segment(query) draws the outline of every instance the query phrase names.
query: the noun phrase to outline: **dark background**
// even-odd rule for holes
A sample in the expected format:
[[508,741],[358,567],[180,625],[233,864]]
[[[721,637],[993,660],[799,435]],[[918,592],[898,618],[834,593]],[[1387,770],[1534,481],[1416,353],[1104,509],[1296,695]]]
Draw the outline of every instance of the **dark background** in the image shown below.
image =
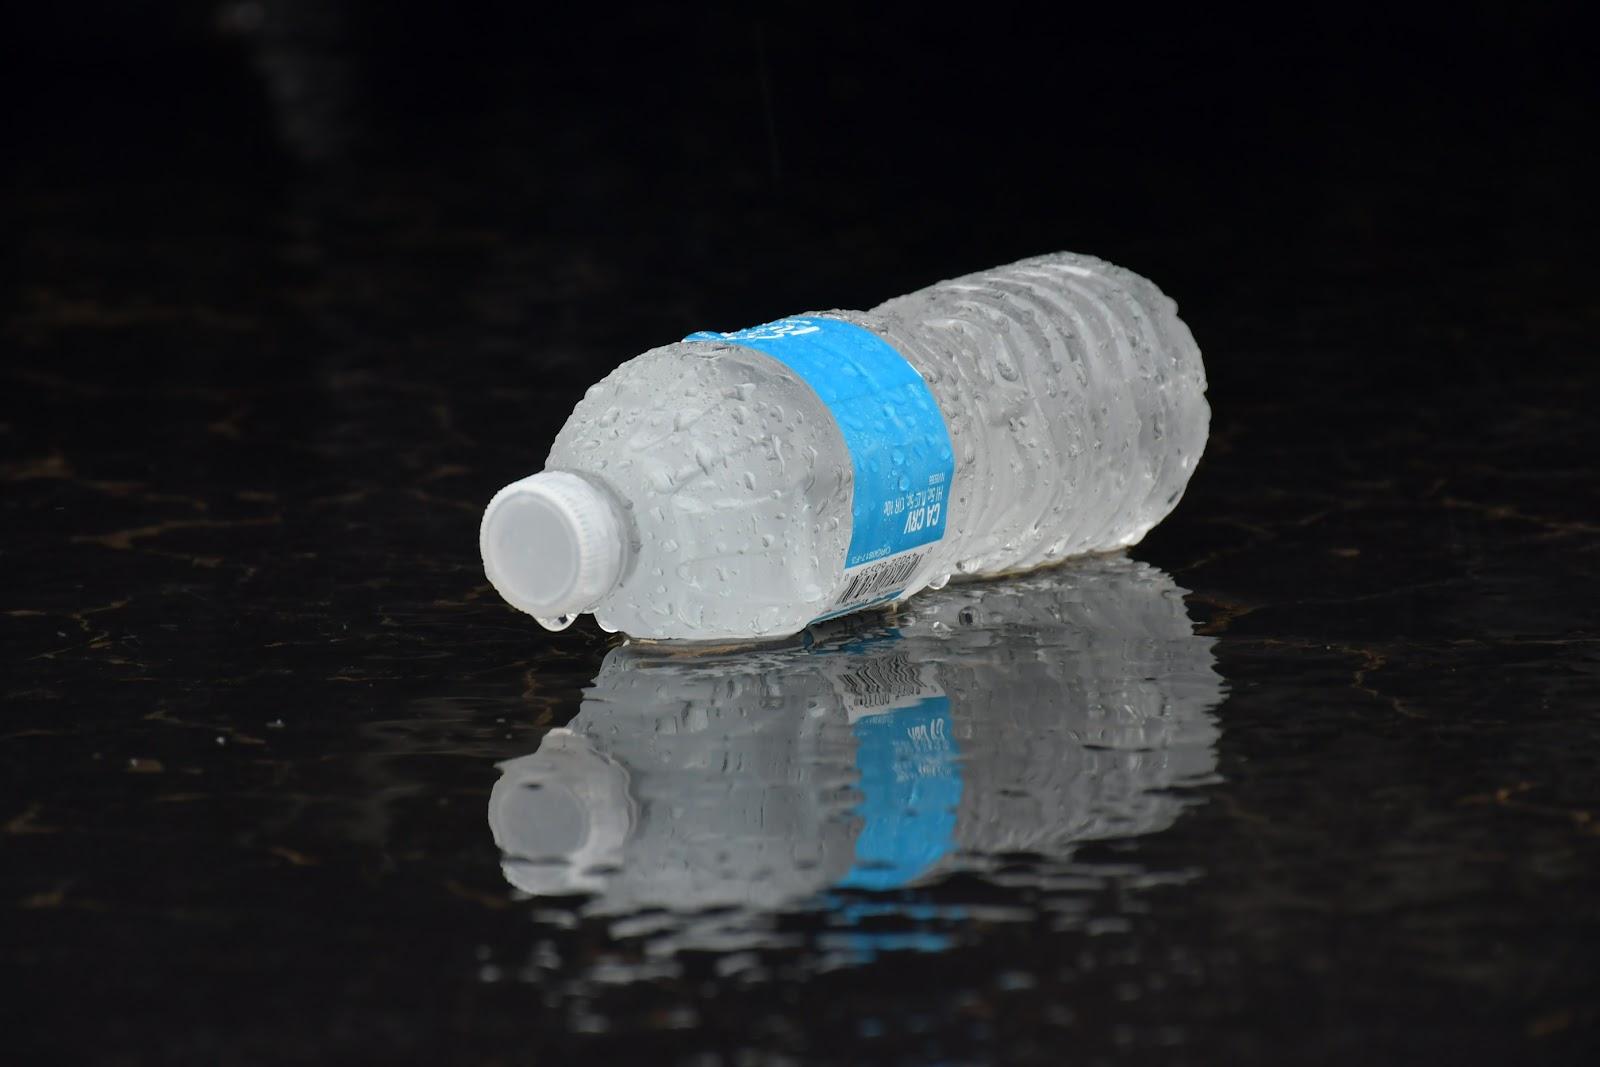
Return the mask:
[[[1357,379],[1421,391],[1508,374],[1462,336],[1500,330],[1522,343],[1529,318],[1583,317],[1592,288],[1594,70],[1568,5],[1313,5],[1296,12],[1241,8],[1171,11],[1091,5],[944,14],[923,5],[740,5],[675,13],[655,5],[570,6],[551,14],[513,3],[278,2],[259,4],[29,6],[5,38],[10,167],[34,208],[12,201],[18,266],[36,283],[96,262],[113,285],[119,269],[240,310],[291,284],[403,284],[407,330],[462,329],[412,361],[480,358],[492,340],[515,350],[514,363],[494,352],[483,367],[511,378],[529,362],[583,361],[576,384],[659,337],[658,320],[686,330],[811,306],[863,306],[938,278],[1056,247],[1084,249],[1142,271],[1179,296],[1198,333],[1231,331],[1209,363],[1229,390]],[[1251,362],[1290,346],[1322,365],[1263,385]],[[99,229],[116,256],[51,245],[52,225]],[[501,336],[460,326],[463,305],[494,305]],[[592,338],[603,321],[619,332],[608,352]],[[364,256],[408,277],[376,280]],[[1551,341],[1521,359],[1560,360]]]
[[[1597,448],[1596,64],[1573,3],[1275,7],[754,4],[674,12],[669,5],[327,2],[11,5],[0,24],[0,307],[0,611],[7,669],[0,736],[1,910],[16,1062],[565,1062],[582,1055],[650,1062],[1220,1062],[1583,1062],[1597,1047],[1597,808]],[[1214,437],[1184,505],[1134,553],[1177,577],[1230,685],[1216,795],[1171,832],[1128,847],[1143,862],[1208,872],[1140,911],[1115,894],[1093,906],[1132,924],[1097,941],[996,928],[947,957],[753,987],[719,979],[709,960],[683,988],[564,991],[480,980],[483,961],[524,955],[538,921],[508,895],[480,819],[491,767],[569,718],[608,641],[589,624],[548,636],[493,602],[473,549],[479,509],[498,485],[535,469],[580,390],[632,354],[697,329],[729,329],[812,308],[865,307],[941,278],[1064,247],[1141,271],[1176,298],[1207,358]],[[1013,964],[1089,955],[1100,968],[1010,993],[990,980]],[[940,1019],[931,1032],[864,1039],[861,1018],[894,1018],[914,1002]],[[583,924],[561,935],[576,958],[604,949],[606,934]],[[667,1003],[693,1002],[700,1026],[657,1033]],[[575,1003],[612,1021],[599,1036],[573,1023]]]

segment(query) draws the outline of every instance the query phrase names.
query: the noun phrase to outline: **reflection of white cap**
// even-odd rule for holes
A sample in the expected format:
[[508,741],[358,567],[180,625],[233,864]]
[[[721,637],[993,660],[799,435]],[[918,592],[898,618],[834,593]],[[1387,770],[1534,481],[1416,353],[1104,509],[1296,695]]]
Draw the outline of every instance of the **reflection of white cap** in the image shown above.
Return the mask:
[[637,822],[637,808],[629,790],[629,775],[624,767],[596,750],[588,738],[562,727],[549,731],[536,753],[500,764],[502,775],[493,788],[489,808],[490,827],[503,855],[502,865],[506,878],[517,888],[534,895],[556,895],[602,891],[610,871],[620,865],[623,847]]
[[537,617],[556,618],[588,610],[614,588],[621,574],[626,545],[617,513],[607,491],[576,474],[546,470],[503,487],[485,509],[480,530],[480,548],[487,577],[498,592],[513,606]]

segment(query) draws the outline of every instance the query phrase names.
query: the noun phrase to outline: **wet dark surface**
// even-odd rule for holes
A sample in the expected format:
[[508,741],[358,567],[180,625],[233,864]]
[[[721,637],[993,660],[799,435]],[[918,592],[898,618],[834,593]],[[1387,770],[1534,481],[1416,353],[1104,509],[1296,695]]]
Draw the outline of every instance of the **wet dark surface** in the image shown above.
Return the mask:
[[[906,13],[773,10],[727,19],[608,9],[547,20],[495,5],[180,5],[153,23],[102,5],[23,17],[7,63],[4,377],[0,377],[1,929],[11,1063],[321,1062],[758,1064],[1589,1062],[1600,1045],[1600,488],[1594,78],[1558,5],[1503,21],[1481,4],[1450,19],[1309,20],[1268,41],[1211,21],[950,27]],[[535,468],[580,390],[630,354],[698,328],[730,328],[817,306],[863,307],[943,277],[1064,246],[1145,272],[1178,299],[1212,370],[1213,439],[1182,507],[1131,554],[1009,583],[961,587],[764,651],[685,660],[624,646],[587,623],[550,635],[496,601],[476,559],[477,518],[494,488]],[[578,837],[553,793],[577,779],[606,810],[580,863],[550,862]],[[1087,46],[1139,29],[1146,50]]]

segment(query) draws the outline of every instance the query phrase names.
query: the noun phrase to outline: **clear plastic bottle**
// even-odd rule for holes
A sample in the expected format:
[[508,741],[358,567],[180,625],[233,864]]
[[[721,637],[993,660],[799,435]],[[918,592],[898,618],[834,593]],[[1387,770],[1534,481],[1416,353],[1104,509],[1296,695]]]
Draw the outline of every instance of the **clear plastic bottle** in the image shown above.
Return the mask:
[[943,282],[864,311],[834,311],[794,317],[730,334],[703,334],[638,355],[590,388],[556,438],[544,471],[507,486],[488,504],[479,536],[487,575],[506,600],[555,630],[589,610],[603,627],[646,639],[734,641],[792,635],[818,619],[896,601],[959,576],[996,576],[1134,544],[1177,504],[1203,449],[1210,424],[1201,356],[1174,303],[1143,277],[1091,257],[1061,252]]

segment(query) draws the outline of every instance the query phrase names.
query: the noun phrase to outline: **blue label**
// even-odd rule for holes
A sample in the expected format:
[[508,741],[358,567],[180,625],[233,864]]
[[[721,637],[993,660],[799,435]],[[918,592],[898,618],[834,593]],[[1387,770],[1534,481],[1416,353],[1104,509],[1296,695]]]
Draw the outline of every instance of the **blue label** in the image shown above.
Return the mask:
[[[953,450],[943,415],[922,376],[894,348],[867,329],[839,320],[816,316],[786,319],[730,333],[699,332],[688,336],[687,341],[722,341],[761,351],[792,369],[830,408],[848,447],[854,472],[853,527],[845,567],[859,567],[941,539],[945,531],[947,494],[953,473]],[[884,574],[884,581],[861,584],[861,595],[881,593],[896,575]]]

